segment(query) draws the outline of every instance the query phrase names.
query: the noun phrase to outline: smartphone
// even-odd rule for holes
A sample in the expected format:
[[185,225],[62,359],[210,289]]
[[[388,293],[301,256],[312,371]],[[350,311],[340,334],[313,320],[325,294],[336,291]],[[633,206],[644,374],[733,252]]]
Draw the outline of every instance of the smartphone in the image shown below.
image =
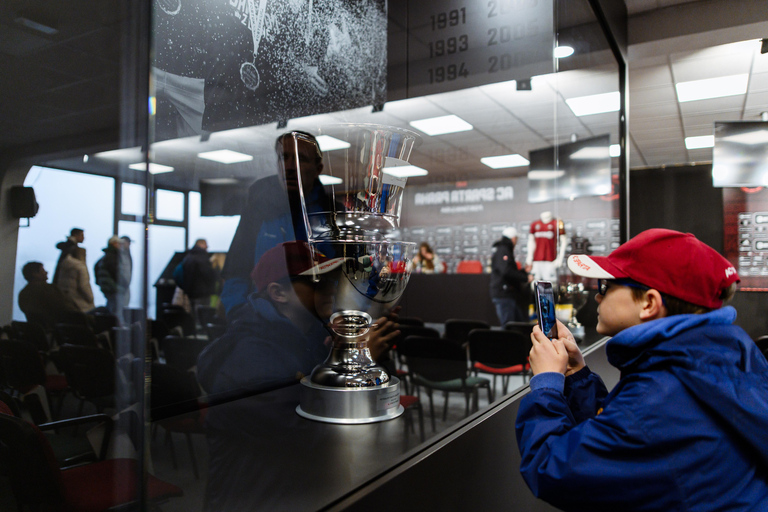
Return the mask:
[[550,340],[558,337],[556,317],[554,293],[552,283],[547,281],[536,281],[534,285],[537,310],[538,325],[542,331]]

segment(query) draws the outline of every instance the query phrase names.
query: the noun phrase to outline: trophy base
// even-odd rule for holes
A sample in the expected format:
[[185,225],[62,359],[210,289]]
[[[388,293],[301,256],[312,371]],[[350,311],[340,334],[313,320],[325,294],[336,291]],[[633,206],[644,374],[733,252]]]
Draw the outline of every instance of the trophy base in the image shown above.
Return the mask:
[[577,341],[583,341],[585,334],[585,328],[582,324],[576,325],[566,324],[571,333]]
[[313,383],[306,377],[301,380],[300,404],[295,410],[301,417],[320,422],[342,424],[362,424],[379,422],[397,418],[405,411],[399,402],[399,380],[395,377],[391,377],[389,382],[381,386],[361,388],[340,388],[324,386]]

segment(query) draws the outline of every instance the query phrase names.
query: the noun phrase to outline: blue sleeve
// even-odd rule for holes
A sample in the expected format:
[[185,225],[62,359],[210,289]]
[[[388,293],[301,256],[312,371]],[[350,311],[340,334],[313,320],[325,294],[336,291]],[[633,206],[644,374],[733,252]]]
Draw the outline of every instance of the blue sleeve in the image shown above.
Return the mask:
[[594,417],[601,406],[608,393],[607,389],[599,375],[592,372],[586,366],[577,372],[565,378],[564,394],[569,407],[577,423],[580,423],[585,420]]
[[[636,409],[648,391],[646,386],[627,386],[615,397],[605,411],[579,423],[564,393],[549,387],[541,387],[530,392],[521,402],[516,421],[516,432],[521,458],[521,474],[534,495],[558,507],[567,510],[583,510],[591,508],[621,510],[623,503],[661,502],[674,494],[674,477],[662,460],[649,460],[648,453],[655,451],[652,441],[645,435],[643,422],[638,420]],[[571,384],[571,392],[578,395],[583,390],[580,382]],[[584,387],[600,388],[594,383],[584,382]],[[589,373],[585,372],[577,381],[588,378]],[[667,510],[663,505],[659,506],[653,510]]]

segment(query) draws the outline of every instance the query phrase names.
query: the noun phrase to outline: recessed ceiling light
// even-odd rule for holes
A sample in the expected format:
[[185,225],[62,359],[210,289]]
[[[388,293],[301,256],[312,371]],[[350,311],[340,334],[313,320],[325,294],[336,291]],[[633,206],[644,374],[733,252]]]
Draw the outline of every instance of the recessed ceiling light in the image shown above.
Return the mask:
[[322,135],[315,137],[322,152],[348,148],[352,145],[345,141],[326,135]]
[[586,96],[566,99],[566,103],[576,116],[583,116],[618,111],[620,107],[620,92],[613,92]]
[[535,170],[533,171],[529,171],[527,175],[528,179],[535,180],[553,180],[561,177],[565,174],[565,170]]
[[676,83],[676,89],[679,103],[685,102],[706,99],[737,95],[746,93],[749,76],[748,74],[741,74],[714,78]]
[[[163,165],[155,163],[149,163],[149,174],[157,174],[166,173],[174,171],[173,167]],[[141,171],[147,171],[147,166],[146,162],[141,162],[137,163],[131,164],[128,167],[131,169]]]
[[609,155],[612,157],[619,157],[621,153],[620,146],[619,144],[613,144],[609,146]]
[[233,151],[226,149],[220,150],[198,153],[198,157],[209,160],[225,164],[239,163],[253,160],[253,156]]
[[340,184],[344,181],[340,178],[324,174],[320,174],[319,179],[322,185],[331,185]]
[[416,166],[410,165],[405,166],[387,167],[386,166],[383,170],[384,173],[389,174],[396,177],[403,178],[411,177],[422,176],[428,175],[428,171],[422,168]]
[[530,161],[518,154],[508,154],[510,155],[505,155],[489,157],[484,157],[480,159],[483,164],[494,169],[517,167],[528,165]]
[[235,185],[240,184],[240,181],[234,178],[211,178],[209,179],[201,179],[200,182],[205,184],[216,185]]
[[705,135],[707,136],[685,137],[685,145],[686,149],[693,149],[712,148],[714,145],[714,135]]
[[747,145],[759,145],[768,143],[768,130],[764,129],[760,129],[739,134],[723,137],[722,140],[735,143]]
[[589,146],[582,148],[570,155],[570,159],[575,160],[593,160],[610,157],[610,151],[609,147],[601,146]]
[[569,46],[557,46],[554,50],[554,57],[559,59],[560,58],[565,58],[570,56],[574,53],[574,49]]
[[408,123],[413,127],[431,136],[459,132],[472,130],[473,126],[456,115],[448,115],[444,116],[413,121]]

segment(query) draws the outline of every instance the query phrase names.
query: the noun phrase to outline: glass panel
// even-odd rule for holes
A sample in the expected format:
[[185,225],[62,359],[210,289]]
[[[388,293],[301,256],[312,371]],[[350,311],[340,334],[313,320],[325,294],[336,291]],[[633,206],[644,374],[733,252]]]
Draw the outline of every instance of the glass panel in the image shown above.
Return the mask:
[[156,191],[156,216],[158,220],[183,221],[185,216],[184,209],[184,193],[160,189]]
[[173,254],[177,252],[182,253],[185,251],[185,228],[158,225],[150,225],[149,230],[149,259],[147,277],[148,275],[149,291],[147,311],[152,318],[157,306],[157,300],[154,286],[155,287]]
[[132,183],[122,183],[121,213],[125,215],[132,215],[141,216],[145,215],[146,209],[146,187]]
[[209,253],[226,253],[228,249],[240,220],[240,215],[226,216],[201,216],[201,196],[199,192],[190,192],[189,197],[190,210],[189,221],[189,240],[193,241],[204,237],[207,241]]
[[[130,240],[128,246],[131,257],[133,273],[130,285],[130,294],[129,307],[134,308],[143,308],[143,302],[142,300],[143,292],[144,269],[142,264],[145,247],[144,239],[145,231],[145,226],[142,222],[118,221],[118,232],[121,238],[128,237]],[[150,314],[153,311],[149,310]]]

